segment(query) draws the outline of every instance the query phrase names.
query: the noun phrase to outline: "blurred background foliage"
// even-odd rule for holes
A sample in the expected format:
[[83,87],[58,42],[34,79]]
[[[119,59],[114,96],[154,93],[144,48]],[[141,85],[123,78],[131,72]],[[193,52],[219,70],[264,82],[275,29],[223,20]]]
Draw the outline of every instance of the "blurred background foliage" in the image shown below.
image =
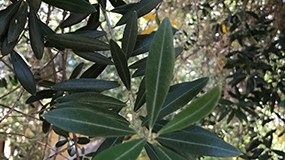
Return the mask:
[[[285,27],[284,23],[285,13],[285,3],[281,0],[261,0],[257,1],[242,0],[165,0],[157,8],[139,20],[139,34],[149,34],[156,29],[161,20],[165,17],[169,17],[173,26],[177,29],[175,36],[175,44],[183,46],[183,51],[176,61],[174,82],[190,81],[207,75],[211,78],[208,87],[218,83],[223,85],[223,96],[218,107],[211,115],[199,123],[205,127],[215,132],[227,141],[240,149],[245,154],[239,159],[285,159],[285,96],[285,67],[284,63],[285,53]],[[9,153],[4,154],[13,159],[48,159],[48,156],[66,159],[65,150],[53,147],[59,139],[42,132],[42,123],[38,116],[45,102],[27,105],[24,101],[28,98],[28,94],[24,92],[11,70],[7,57],[1,56],[0,61],[0,111],[0,117],[8,115],[0,124],[0,141],[5,142],[5,146],[9,146]],[[66,51],[60,52],[50,49],[46,49],[44,58],[40,61],[35,59],[29,46],[29,35],[25,32],[17,46],[17,50],[22,52],[33,70],[38,77],[47,81],[58,82],[67,78],[76,66],[84,62],[83,70],[89,69],[92,63]],[[70,27],[59,27],[70,14],[66,12],[42,3],[39,13],[41,20],[47,24],[58,33],[62,33],[80,28],[87,23],[87,18]],[[113,7],[107,3],[107,14],[110,19],[111,25],[114,26],[121,15],[109,12]],[[104,78],[116,78],[114,68],[108,67],[100,76]],[[111,94],[121,99],[127,99],[127,92],[116,88]],[[104,16],[100,13],[101,30],[108,30]],[[117,27],[114,36],[118,39],[123,35],[123,27]],[[6,0],[0,0],[0,9],[6,8],[10,1]],[[132,79],[134,86],[139,86],[140,78]],[[126,3],[137,1],[125,0]],[[13,112],[6,114],[14,107]],[[93,0],[92,4],[98,1]]]

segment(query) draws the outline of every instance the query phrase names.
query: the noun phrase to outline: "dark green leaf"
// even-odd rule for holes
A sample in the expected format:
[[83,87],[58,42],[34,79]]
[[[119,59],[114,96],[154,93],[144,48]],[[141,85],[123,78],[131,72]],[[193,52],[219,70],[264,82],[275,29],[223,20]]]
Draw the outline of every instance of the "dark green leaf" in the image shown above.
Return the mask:
[[133,74],[132,77],[137,77],[144,76],[145,75],[146,65],[147,64],[145,64],[141,65]]
[[9,24],[11,20],[14,15],[18,10],[19,6],[21,5],[22,1],[18,1],[10,5],[5,9],[0,11],[0,39],[2,39],[4,35],[5,35],[8,30],[9,26]]
[[152,33],[145,35],[139,35],[138,34],[136,43],[132,56],[135,56],[143,53],[148,52],[153,40],[154,36],[155,33],[153,31]]
[[147,57],[145,58],[143,58],[137,61],[129,66],[130,69],[136,69],[140,67],[141,67],[141,66],[146,64]]
[[63,129],[68,131],[77,133],[90,136],[102,136],[106,137],[117,136],[121,136],[128,135],[136,133],[126,125],[119,122],[109,117],[104,116],[94,111],[87,108],[83,108],[63,107],[65,108],[55,109],[51,111],[50,111],[43,115],[43,116],[47,121],[56,126]]
[[164,146],[165,146],[172,149],[177,152],[183,154],[191,154],[201,156],[229,157],[238,156],[242,153],[237,150],[237,149],[230,145],[214,134],[200,127],[196,126],[192,126],[188,128],[179,132],[171,133],[165,135],[161,135],[157,138],[158,142]]
[[118,7],[119,6],[127,4],[122,0],[109,0],[109,1],[113,7]]
[[153,145],[153,147],[155,150],[160,160],[186,160],[186,158],[184,158],[180,155],[169,149],[168,149],[165,147],[158,145],[154,144],[156,145]]
[[52,35],[47,35],[47,39],[50,43],[55,44],[64,48],[68,48],[79,51],[102,51],[109,50],[109,45],[105,43],[102,41],[95,39],[74,34],[50,34]]
[[31,96],[26,100],[26,104],[30,104],[37,101],[47,98],[52,98],[53,96],[56,92],[55,90],[42,90],[38,92],[36,92],[36,94]]
[[102,92],[102,91],[118,87],[119,86],[117,82],[115,81],[111,81],[92,79],[88,79],[82,78],[80,79],[74,79],[68,80],[55,84],[52,88],[56,90],[59,90],[73,92],[85,92],[89,91]]
[[49,132],[51,124],[45,120],[43,120],[42,126],[42,130],[44,134],[45,133]]
[[66,139],[58,141],[55,145],[57,148],[61,147],[67,143],[68,141],[69,140]]
[[123,142],[124,138],[125,137],[113,137],[109,138],[106,138],[104,141],[96,151],[94,155],[94,156],[109,148],[111,148],[116,145],[119,144],[121,144]]
[[77,13],[91,13],[96,12],[96,10],[93,5],[91,5],[88,1],[84,0],[43,0],[44,2],[56,7],[66,10],[71,11]]
[[130,72],[128,66],[127,60],[125,54],[115,41],[111,40],[110,41],[110,45],[112,57],[116,68],[119,76],[124,84],[129,91],[131,87],[131,83]]
[[41,5],[42,0],[27,0],[27,2],[31,9],[32,10],[36,13],[36,11],[37,13]]
[[207,78],[201,78],[191,82],[186,82],[182,83],[179,87],[170,92],[167,96],[164,104],[161,109],[159,114],[158,119],[160,119],[169,114],[177,110],[185,105],[190,101],[204,88],[207,83],[209,79]]
[[132,55],[132,53],[134,50],[137,37],[138,29],[137,15],[136,11],[134,11],[128,21],[127,21],[125,29],[123,34],[122,43],[122,49],[126,55],[127,59]]
[[76,66],[72,72],[69,78],[70,79],[74,79],[78,77],[82,70],[84,66],[84,62],[82,62]]
[[32,49],[36,58],[39,59],[41,59],[43,57],[44,49],[44,37],[41,31],[41,27],[39,25],[39,20],[38,20],[36,15],[34,11],[30,11],[29,16],[29,33],[31,44]]
[[13,51],[10,54],[11,58],[11,62],[13,66],[15,73],[18,79],[22,85],[29,93],[34,94],[36,93],[36,86],[34,78],[32,73],[28,66],[22,58],[17,52]]
[[73,101],[81,103],[96,105],[102,108],[107,108],[105,109],[111,108],[115,108],[119,109],[127,105],[123,102],[119,100],[112,97],[101,94],[94,92],[83,92],[81,93],[75,93],[62,97],[58,98],[56,101],[60,103],[65,102],[71,102]]
[[63,29],[63,28],[70,27],[75,24],[79,23],[80,22],[88,16],[88,14],[84,13],[86,14],[82,13],[72,13],[74,12],[70,13],[69,17],[63,21],[59,24],[59,27]]
[[11,52],[12,52],[14,48],[17,44],[17,41],[16,41],[9,43],[8,42],[8,37],[6,36],[3,41],[1,45],[1,53],[3,56],[7,55]]
[[116,146],[109,149],[103,151],[99,154],[91,159],[94,160],[107,160],[105,159],[112,160],[126,160],[126,159],[130,160],[134,160],[138,157],[142,150],[146,142],[146,139],[144,138],[140,139],[132,140],[131,141],[116,145]]
[[104,71],[107,66],[108,65],[94,64],[86,70],[80,77],[81,78],[96,78]]
[[[117,22],[116,26],[119,26],[126,23],[129,18],[131,17],[133,11],[135,11],[137,12],[137,16],[138,18],[143,16],[144,15],[148,13],[156,7],[162,0],[151,0],[153,1],[146,0],[142,0],[132,5],[129,4],[128,12],[126,13],[124,13],[123,17]],[[113,10],[113,12],[116,12],[116,10]]]
[[148,156],[150,159],[151,160],[160,160],[158,155],[157,154],[157,153],[154,148],[153,145],[147,142],[144,147],[146,151]]
[[106,32],[102,31],[93,30],[89,30],[85,29],[87,30],[78,30],[74,32],[70,32],[69,34],[72,34],[81,36],[91,38],[98,38],[106,35]]
[[74,51],[75,54],[85,59],[90,61],[95,62],[98,64],[101,64],[112,65],[113,63],[110,59],[106,57],[99,53],[93,52],[86,52]]
[[28,7],[26,2],[22,2],[22,3],[19,9],[15,15],[13,17],[10,22],[7,36],[8,38],[8,43],[14,42],[18,40],[19,36],[23,31],[27,20],[28,10],[27,12]]
[[66,131],[55,126],[52,126],[53,131],[57,134],[66,138],[69,137],[69,133]]
[[221,96],[221,91],[220,87],[216,87],[214,88],[204,95],[194,100],[192,103],[179,113],[159,131],[159,134],[163,134],[179,130],[185,128],[201,119],[210,113],[214,108],[217,104]]
[[106,108],[102,106],[99,106],[95,104],[86,103],[82,103],[75,101],[69,101],[71,102],[66,102],[58,104],[57,107],[58,108],[72,108],[76,109],[76,108],[88,110],[91,112],[96,112],[96,114],[115,120],[125,125],[129,125],[129,121],[128,121],[124,118],[121,116],[115,111],[110,110],[111,107]]
[[134,110],[135,111],[139,110],[146,101],[146,97],[145,86],[145,78],[143,78],[140,85],[139,89],[137,93],[137,95],[135,103]]
[[79,144],[88,144],[90,141],[90,139],[86,137],[78,137],[77,142]]
[[147,96],[146,94],[147,111],[149,118],[150,116],[149,125],[151,130],[158,116],[160,110],[164,102],[169,89],[170,83],[171,83],[174,65],[174,55],[173,38],[171,26],[169,19],[165,19],[159,27],[159,28],[155,35],[149,54],[147,62],[146,71],[146,90]]

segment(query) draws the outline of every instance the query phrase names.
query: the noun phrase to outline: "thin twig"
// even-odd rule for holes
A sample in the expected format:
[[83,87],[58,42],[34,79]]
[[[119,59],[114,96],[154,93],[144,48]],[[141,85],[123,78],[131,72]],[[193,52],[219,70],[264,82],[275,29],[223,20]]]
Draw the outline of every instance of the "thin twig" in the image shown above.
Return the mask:
[[7,113],[7,114],[3,116],[0,120],[0,123],[10,115],[8,114],[11,114],[17,106],[21,98],[22,97],[25,90],[22,88],[21,88],[20,92],[16,100],[11,108]]
[[17,87],[5,94],[0,97],[0,99],[5,98],[7,96],[11,94],[21,87],[22,86],[17,86]]
[[79,160],[79,156],[78,145],[78,139],[75,133],[72,133],[73,137],[74,144],[76,153],[76,160]]
[[105,11],[103,7],[100,7],[104,16],[104,17],[106,21],[106,22],[109,32],[110,35],[112,40],[115,40],[112,28],[112,26],[106,12],[106,9]]

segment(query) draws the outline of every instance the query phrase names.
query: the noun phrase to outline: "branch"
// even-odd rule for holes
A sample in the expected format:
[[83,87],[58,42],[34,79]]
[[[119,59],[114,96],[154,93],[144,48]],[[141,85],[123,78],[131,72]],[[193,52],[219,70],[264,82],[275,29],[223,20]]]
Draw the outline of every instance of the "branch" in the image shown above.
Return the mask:
[[20,92],[16,100],[13,105],[7,113],[7,114],[3,116],[0,120],[0,123],[4,120],[10,115],[8,114],[11,114],[17,106],[19,102],[19,101],[23,95],[23,94],[25,90],[22,88],[21,88]]

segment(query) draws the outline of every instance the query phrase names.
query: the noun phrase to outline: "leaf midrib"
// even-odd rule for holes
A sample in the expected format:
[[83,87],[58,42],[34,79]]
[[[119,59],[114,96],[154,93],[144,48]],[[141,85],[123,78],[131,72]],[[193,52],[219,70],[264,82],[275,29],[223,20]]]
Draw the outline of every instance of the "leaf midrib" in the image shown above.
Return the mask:
[[215,149],[222,150],[226,152],[235,154],[236,156],[237,152],[235,151],[234,151],[223,148],[216,146],[211,145],[203,144],[192,142],[186,141],[175,139],[164,137],[159,137],[159,138],[164,140],[173,141],[175,142],[188,144],[193,145],[201,146]]

